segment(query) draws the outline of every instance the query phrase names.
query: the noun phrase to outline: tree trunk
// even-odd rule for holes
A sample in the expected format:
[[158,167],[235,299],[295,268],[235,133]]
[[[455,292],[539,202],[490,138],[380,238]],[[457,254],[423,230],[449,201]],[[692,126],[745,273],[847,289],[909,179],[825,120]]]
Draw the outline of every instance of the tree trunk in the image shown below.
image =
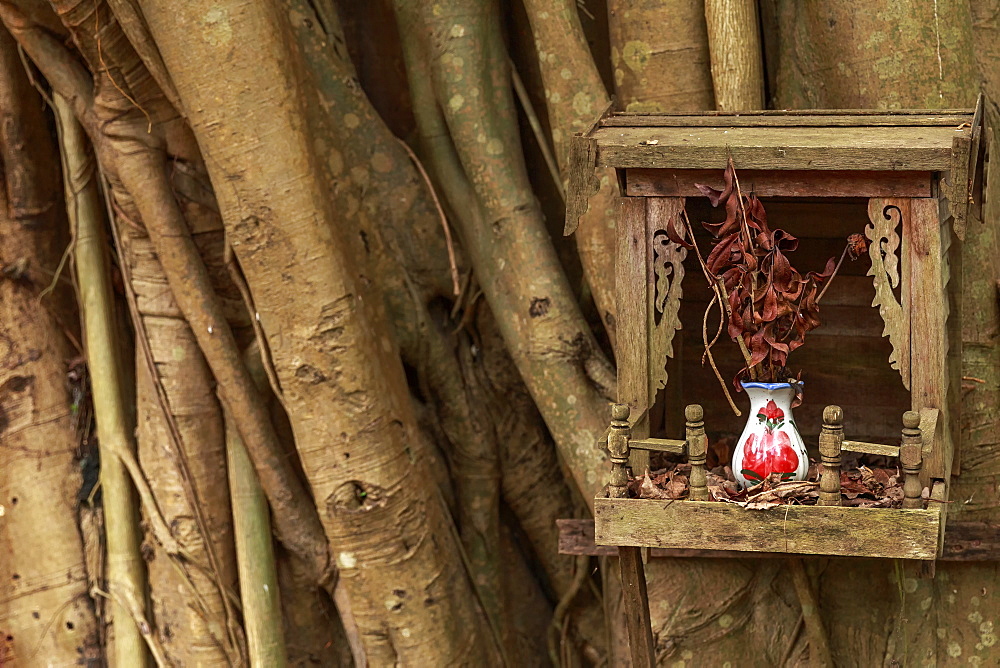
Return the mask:
[[[304,83],[301,54],[290,47],[291,28],[287,15],[269,3],[209,2],[190,4],[182,14],[155,3],[142,3],[143,15],[157,43],[207,161],[230,240],[251,288],[295,434],[296,444],[372,664],[483,661],[493,652],[450,535],[444,507],[412,439],[415,427],[401,366],[364,266],[359,268],[328,196],[305,108],[314,96]],[[204,57],[222,68],[211,73],[197,64]]]
[[609,21],[612,61],[616,92],[622,108],[629,111],[700,111],[715,108],[704,4],[703,0],[608,0]]
[[[77,506],[90,503],[96,481],[96,448],[90,443],[85,379],[70,392],[68,377],[70,361],[80,352],[72,350],[70,339],[76,329],[66,296],[68,273],[56,274],[60,256],[69,239],[64,221],[56,150],[40,112],[42,101],[30,85],[11,34],[0,27],[0,149],[4,187],[0,192],[0,350],[0,514],[0,542],[4,547],[0,573],[0,663],[21,666],[68,665],[101,660],[103,654],[93,602],[88,595],[88,578],[100,578],[100,573],[87,571],[78,513],[94,514]],[[42,296],[49,284],[57,286],[55,292]]]
[[404,37],[404,48],[416,117],[431,173],[458,217],[463,243],[491,309],[504,315],[497,322],[508,348],[584,498],[590,499],[599,487],[604,457],[596,442],[603,430],[606,399],[614,383],[609,367],[574,300],[529,187],[513,113],[508,62],[500,37],[498,8],[495,3],[478,4],[459,1],[444,5],[396,2],[396,12]]
[[711,60],[712,79],[717,108],[722,111],[759,110],[764,108],[764,84],[760,28],[756,0],[705,0],[705,11]]
[[967,0],[939,0],[917,3],[876,2],[860,13],[847,2],[797,2],[793,0],[762,0],[765,30],[771,41],[766,46],[773,104],[777,108],[951,108],[972,106],[977,92],[975,62],[971,57],[972,45],[971,22]]

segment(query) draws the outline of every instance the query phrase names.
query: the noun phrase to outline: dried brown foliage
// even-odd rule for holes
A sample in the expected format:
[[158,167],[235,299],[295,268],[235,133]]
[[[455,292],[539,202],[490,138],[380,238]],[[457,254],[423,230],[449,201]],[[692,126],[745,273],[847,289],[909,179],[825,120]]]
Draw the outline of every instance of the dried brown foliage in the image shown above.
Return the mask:
[[[716,295],[709,309],[718,302],[723,306],[728,320],[727,332],[732,339],[740,343],[746,364],[733,379],[738,388],[740,380],[747,379],[780,382],[794,377],[787,369],[788,354],[804,344],[806,334],[820,325],[819,303],[824,291],[847,254],[853,259],[865,252],[865,239],[860,235],[851,235],[839,261],[830,257],[822,271],[802,273],[792,265],[788,255],[798,248],[799,240],[785,230],[769,227],[763,203],[755,196],[742,194],[734,165],[731,158],[724,173],[725,188],[721,191],[704,185],[697,186],[714,207],[724,205],[727,216],[721,223],[703,223],[704,228],[717,240],[706,257],[698,250],[690,224],[685,219],[686,229],[678,229],[678,225],[667,226],[670,240],[687,248],[695,248],[705,276]],[[715,342],[705,339],[706,351]]]
[[[806,481],[783,481],[777,473],[751,487],[740,489],[729,466],[719,466],[706,474],[710,500],[738,504],[750,510],[764,510],[780,505],[816,505],[819,496],[818,465],[812,464]],[[870,468],[862,464],[857,468],[841,472],[841,505],[870,508],[900,508],[903,499],[902,476],[895,468]],[[677,500],[686,499],[689,494],[690,464],[678,464],[639,476],[629,481],[629,495],[635,498]]]

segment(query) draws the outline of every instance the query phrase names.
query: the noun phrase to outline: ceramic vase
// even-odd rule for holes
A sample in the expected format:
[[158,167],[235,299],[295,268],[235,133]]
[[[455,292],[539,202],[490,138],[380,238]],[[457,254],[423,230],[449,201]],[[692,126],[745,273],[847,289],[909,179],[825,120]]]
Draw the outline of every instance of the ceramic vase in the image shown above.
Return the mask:
[[808,458],[804,443],[793,419],[791,406],[796,393],[795,386],[789,383],[743,382],[742,386],[750,399],[751,405],[746,426],[737,443],[733,457],[732,468],[738,482],[744,488],[757,484],[773,473],[778,473],[782,480],[805,480],[808,472]]

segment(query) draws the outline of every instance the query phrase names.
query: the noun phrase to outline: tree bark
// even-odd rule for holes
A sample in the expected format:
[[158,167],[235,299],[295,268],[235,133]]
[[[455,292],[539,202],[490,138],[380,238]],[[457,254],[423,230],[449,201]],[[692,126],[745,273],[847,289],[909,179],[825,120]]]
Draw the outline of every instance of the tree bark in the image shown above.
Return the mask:
[[[251,288],[295,434],[296,444],[372,664],[483,661],[493,653],[450,535],[444,507],[422,460],[414,460],[412,417],[403,371],[385,323],[380,320],[367,269],[357,265],[328,195],[319,153],[310,138],[307,105],[316,98],[304,83],[301,53],[292,48],[288,15],[269,3],[210,2],[190,4],[182,14],[156,3],[141,3],[143,15],[161,53],[207,160],[229,238]],[[200,57],[213,60],[225,74],[207,71],[198,65]]]
[[[100,573],[87,571],[78,513],[94,513],[80,508],[96,485],[96,450],[80,442],[89,437],[89,427],[81,424],[86,387],[78,385],[71,397],[67,367],[76,354],[70,343],[75,316],[65,305],[67,274],[56,275],[60,255],[69,240],[64,221],[56,148],[39,111],[43,102],[30,85],[14,40],[5,28],[0,30],[0,149],[4,187],[0,191],[0,411],[0,509],[0,540],[5,554],[0,563],[0,663],[23,666],[62,665],[101,660],[103,655],[93,601],[88,596],[88,578],[100,578]],[[58,286],[55,292],[42,298],[43,290],[53,283]]]
[[630,111],[699,111],[715,108],[704,4],[702,0],[608,0],[610,42],[616,93],[623,109]]
[[591,499],[601,484],[604,455],[595,443],[604,429],[603,413],[614,381],[609,367],[576,305],[529,187],[514,120],[507,57],[500,39],[497,5],[459,2],[433,10],[430,4],[396,2],[397,19],[401,26],[417,27],[404,34],[404,49],[417,121],[430,172],[458,217],[463,243],[491,309],[504,315],[497,322],[512,357],[555,439],[560,452],[584,497]]
[[[545,99],[556,159],[565,182],[570,140],[573,134],[585,131],[611,102],[588,46],[574,1],[547,2],[540,0],[526,0],[524,4],[531,24],[538,64],[545,91]],[[599,192],[590,199],[588,212],[581,219],[576,235],[576,242],[585,276],[613,347],[616,333],[616,313],[613,258],[616,202],[618,195],[617,179],[613,170],[602,170],[599,175],[601,186]]]
[[975,62],[970,56],[972,49],[971,22],[967,0],[940,0],[918,3],[876,2],[861,14],[846,3],[797,2],[793,0],[762,0],[765,32],[772,40],[767,46],[772,99],[776,108],[950,108],[971,106],[975,100]]
[[755,110],[764,109],[764,87],[761,39],[756,0],[705,0],[705,12],[710,52],[712,78],[717,110],[725,111]]

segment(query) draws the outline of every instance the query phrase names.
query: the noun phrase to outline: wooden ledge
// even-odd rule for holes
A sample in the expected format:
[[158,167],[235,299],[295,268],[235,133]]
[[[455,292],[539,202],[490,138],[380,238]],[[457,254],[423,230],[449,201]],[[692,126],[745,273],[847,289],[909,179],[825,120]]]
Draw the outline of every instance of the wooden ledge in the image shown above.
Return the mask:
[[[763,170],[745,169],[738,173],[743,192],[752,192],[759,197],[930,197],[932,193],[932,173],[925,171]],[[650,197],[703,197],[696,184],[703,184],[719,190],[724,188],[722,169],[655,169],[631,168],[626,170],[626,195]]]
[[[1000,524],[981,522],[953,522],[949,522],[945,532],[943,554],[938,558],[942,561],[1000,561]],[[559,555],[618,556],[617,546],[596,546],[594,538],[594,519],[561,519],[556,521],[559,531]],[[652,548],[650,552],[650,558],[787,558],[788,554],[777,552],[749,552],[730,550],[710,550],[683,548],[668,549],[664,548]]]
[[766,510],[750,510],[736,504],[706,501],[671,501],[644,499],[596,498],[595,503],[595,541],[601,545],[721,550],[734,549],[745,552],[764,552],[932,560],[937,557],[941,513],[939,508],[921,509],[872,509],[837,506],[782,505]]

